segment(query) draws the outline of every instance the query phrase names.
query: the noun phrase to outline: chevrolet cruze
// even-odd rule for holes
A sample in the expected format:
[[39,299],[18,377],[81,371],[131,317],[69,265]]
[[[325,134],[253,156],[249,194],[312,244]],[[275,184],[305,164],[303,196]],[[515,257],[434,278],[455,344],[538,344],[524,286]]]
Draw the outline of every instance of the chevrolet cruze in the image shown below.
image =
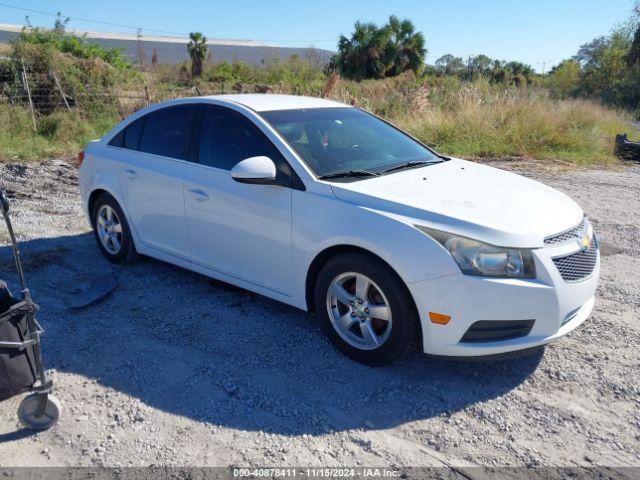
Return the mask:
[[108,260],[121,264],[141,253],[241,287],[315,313],[334,346],[357,361],[377,366],[394,361],[415,344],[428,354],[462,357],[493,355],[539,347],[566,334],[582,323],[592,311],[599,270],[598,244],[588,219],[574,201],[552,188],[517,175],[475,163],[443,156],[390,124],[358,108],[318,98],[278,95],[225,95],[167,101],[139,111],[81,152],[80,185],[82,197],[99,248]]

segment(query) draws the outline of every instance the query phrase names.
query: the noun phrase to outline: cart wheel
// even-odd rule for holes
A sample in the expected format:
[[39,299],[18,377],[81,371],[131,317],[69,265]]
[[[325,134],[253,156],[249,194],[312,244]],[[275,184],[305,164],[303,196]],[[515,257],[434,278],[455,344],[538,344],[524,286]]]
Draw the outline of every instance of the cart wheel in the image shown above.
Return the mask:
[[[18,409],[18,418],[24,427],[31,430],[46,430],[53,426],[58,420],[61,410],[61,404],[57,398],[50,394],[45,394],[32,393],[25,397],[22,401]],[[36,415],[41,398],[44,394],[46,396],[46,403],[43,415],[39,416]]]

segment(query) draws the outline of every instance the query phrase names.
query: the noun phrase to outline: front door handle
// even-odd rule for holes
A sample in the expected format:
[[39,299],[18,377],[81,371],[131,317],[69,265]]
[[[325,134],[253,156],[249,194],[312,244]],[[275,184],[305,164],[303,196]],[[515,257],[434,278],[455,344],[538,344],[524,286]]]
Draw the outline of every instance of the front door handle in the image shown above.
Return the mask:
[[137,174],[135,170],[131,169],[128,169],[124,170],[124,172],[127,177],[131,179],[133,179],[137,178]]
[[209,200],[210,197],[203,190],[199,189],[192,189],[188,191],[194,196],[196,200],[201,201]]

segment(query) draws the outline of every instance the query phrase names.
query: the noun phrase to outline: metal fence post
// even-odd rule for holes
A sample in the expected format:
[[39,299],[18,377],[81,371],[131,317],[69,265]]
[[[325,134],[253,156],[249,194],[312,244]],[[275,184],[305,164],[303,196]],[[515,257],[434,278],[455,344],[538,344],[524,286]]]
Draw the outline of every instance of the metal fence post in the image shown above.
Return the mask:
[[61,96],[68,111],[71,111],[71,109],[66,98],[66,96],[63,91],[59,81],[56,74],[55,75],[55,71],[51,70],[50,72],[53,78],[57,88]]
[[31,114],[33,125],[34,132],[37,132],[37,125],[36,121],[34,108],[31,95],[30,89],[28,84],[28,80],[26,70],[23,59],[21,57],[22,71],[22,76],[23,84],[26,90],[29,102]]

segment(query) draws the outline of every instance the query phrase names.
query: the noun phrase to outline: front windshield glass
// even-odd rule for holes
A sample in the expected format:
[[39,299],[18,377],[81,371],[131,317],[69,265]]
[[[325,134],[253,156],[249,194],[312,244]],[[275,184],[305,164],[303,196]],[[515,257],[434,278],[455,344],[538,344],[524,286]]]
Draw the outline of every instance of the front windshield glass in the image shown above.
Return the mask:
[[353,171],[364,171],[378,173],[409,162],[431,162],[440,160],[435,154],[405,134],[374,116],[355,108],[354,107],[302,109],[261,112],[262,116],[283,136],[318,177]]

